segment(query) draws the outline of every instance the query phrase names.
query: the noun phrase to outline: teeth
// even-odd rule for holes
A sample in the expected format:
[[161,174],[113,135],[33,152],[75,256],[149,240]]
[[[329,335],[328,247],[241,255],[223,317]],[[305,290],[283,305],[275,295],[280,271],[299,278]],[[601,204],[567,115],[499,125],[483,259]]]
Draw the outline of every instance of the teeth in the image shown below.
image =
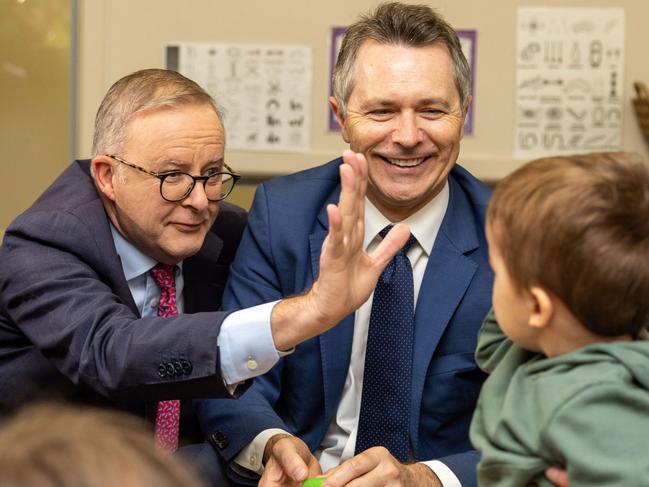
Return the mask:
[[385,158],[392,164],[401,167],[412,167],[416,166],[420,164],[424,161],[424,158],[408,159],[401,159]]

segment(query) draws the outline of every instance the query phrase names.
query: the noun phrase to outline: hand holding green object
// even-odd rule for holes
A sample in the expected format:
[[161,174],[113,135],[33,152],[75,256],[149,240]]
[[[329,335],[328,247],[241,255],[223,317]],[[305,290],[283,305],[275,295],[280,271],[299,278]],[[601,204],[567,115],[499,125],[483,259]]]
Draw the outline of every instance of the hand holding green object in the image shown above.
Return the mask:
[[309,478],[305,480],[302,484],[302,487],[320,487],[322,484],[326,479],[326,477],[315,477],[313,478]]

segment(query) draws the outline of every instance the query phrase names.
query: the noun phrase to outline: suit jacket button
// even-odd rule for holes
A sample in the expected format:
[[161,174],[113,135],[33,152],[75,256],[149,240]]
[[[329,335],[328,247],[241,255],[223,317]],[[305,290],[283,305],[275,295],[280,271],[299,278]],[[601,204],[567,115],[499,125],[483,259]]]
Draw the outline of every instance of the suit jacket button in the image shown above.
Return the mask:
[[211,438],[215,445],[220,449],[224,449],[229,445],[229,441],[226,435],[219,431],[215,431],[211,436]]
[[168,377],[167,376],[167,370],[164,364],[160,363],[158,366],[157,372],[159,377],[164,378]]
[[182,370],[185,375],[189,375],[192,372],[193,368],[191,362],[185,359],[181,359],[180,362],[182,369]]
[[165,365],[167,373],[169,377],[174,377],[176,376],[176,372],[174,367],[171,362],[167,362]]
[[182,375],[183,372],[181,363],[177,360],[173,360],[172,364],[174,368],[176,376],[177,375]]

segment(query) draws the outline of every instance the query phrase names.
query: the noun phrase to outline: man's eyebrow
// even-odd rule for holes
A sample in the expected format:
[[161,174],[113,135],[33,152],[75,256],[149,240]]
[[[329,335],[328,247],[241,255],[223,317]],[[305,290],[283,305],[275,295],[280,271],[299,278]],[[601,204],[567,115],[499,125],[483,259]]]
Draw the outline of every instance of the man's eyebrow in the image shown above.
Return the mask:
[[426,98],[418,101],[418,106],[441,106],[445,108],[449,108],[450,106],[449,102],[446,99],[442,98],[434,97],[430,97],[432,98]]
[[361,109],[366,109],[380,107],[392,107],[398,105],[394,100],[374,98],[366,100],[361,106]]
[[224,158],[222,157],[218,157],[220,158],[213,159],[205,163],[203,167],[218,166],[221,170],[224,166]]
[[[158,165],[162,167],[166,167],[164,171],[174,170],[173,168],[169,170],[169,166],[174,167],[179,170],[186,170],[192,163],[181,160],[171,158],[158,161]],[[202,164],[201,169],[210,168],[215,166],[221,169],[224,167],[224,157],[219,157],[217,158],[208,160],[206,163]]]
[[[395,100],[380,98],[373,98],[365,101],[360,108],[364,110],[379,107],[386,107],[388,108],[397,106],[400,104]],[[448,109],[451,105],[443,98],[433,97],[417,100],[416,105],[419,106],[440,106]]]

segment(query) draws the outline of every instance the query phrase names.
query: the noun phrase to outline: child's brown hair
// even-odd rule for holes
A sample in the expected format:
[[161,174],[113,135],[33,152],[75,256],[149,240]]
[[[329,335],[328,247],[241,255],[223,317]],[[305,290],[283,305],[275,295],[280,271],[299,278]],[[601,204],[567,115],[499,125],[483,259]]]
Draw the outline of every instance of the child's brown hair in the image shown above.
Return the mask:
[[487,224],[496,245],[514,282],[522,289],[540,286],[557,296],[586,328],[601,336],[635,335],[649,324],[649,171],[640,157],[627,153],[596,153],[590,154],[538,159],[527,163],[498,184],[489,206]]

